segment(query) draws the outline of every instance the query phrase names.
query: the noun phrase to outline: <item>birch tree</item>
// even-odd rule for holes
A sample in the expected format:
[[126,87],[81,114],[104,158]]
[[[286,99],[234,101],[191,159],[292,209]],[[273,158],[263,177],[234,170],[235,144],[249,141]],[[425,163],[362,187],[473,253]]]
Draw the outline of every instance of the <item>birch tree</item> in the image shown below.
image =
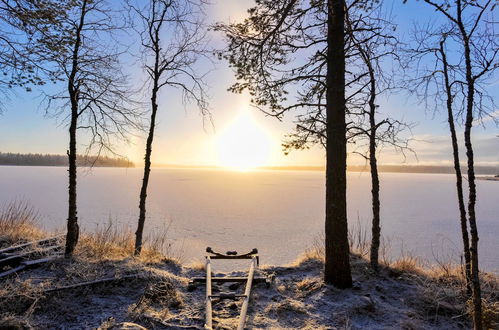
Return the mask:
[[[161,91],[169,89],[177,90],[186,101],[194,101],[203,116],[209,115],[206,99],[204,75],[195,64],[206,55],[206,34],[202,22],[204,1],[164,0],[147,0],[145,6],[143,1],[129,2],[130,8],[136,15],[139,21],[141,46],[140,53],[142,54],[143,68],[147,76],[147,92],[150,96],[150,119],[144,159],[144,170],[139,199],[139,218],[136,232],[134,254],[139,256],[143,243],[143,234],[146,217],[146,207],[147,191],[151,169],[151,159],[157,114],[160,108],[159,97]],[[180,105],[170,102],[160,106],[166,110],[170,110]]]
[[[425,3],[436,11],[454,33],[448,36],[455,36],[452,40],[462,56],[464,63],[453,68],[458,77],[458,83],[462,91],[464,120],[464,143],[466,152],[468,187],[468,203],[467,216],[470,230],[469,234],[470,274],[472,285],[472,298],[474,310],[473,319],[475,329],[483,329],[482,316],[481,291],[480,285],[478,255],[478,232],[476,214],[476,201],[477,203],[474,162],[474,150],[472,140],[472,128],[477,119],[485,114],[487,107],[487,101],[491,100],[481,88],[481,84],[492,77],[493,73],[499,66],[497,59],[499,50],[498,37],[493,28],[495,24],[493,13],[497,5],[491,0],[480,1],[476,0],[457,0],[453,1],[445,0],[440,1],[424,0]],[[450,38],[436,48],[440,56],[445,53],[444,45]],[[450,84],[444,82],[442,92],[448,95]],[[467,244],[462,221],[461,223],[465,250]],[[444,63],[443,70],[450,67]],[[440,57],[448,64],[447,58]],[[462,209],[460,217],[464,216]]]

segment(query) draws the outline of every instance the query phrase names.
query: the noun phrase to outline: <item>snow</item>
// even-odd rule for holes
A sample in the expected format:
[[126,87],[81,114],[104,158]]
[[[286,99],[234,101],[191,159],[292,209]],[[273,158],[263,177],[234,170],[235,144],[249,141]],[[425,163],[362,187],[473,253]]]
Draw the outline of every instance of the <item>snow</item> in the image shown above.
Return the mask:
[[[20,274],[19,277],[0,282],[0,327],[8,321],[39,328],[62,329],[98,328],[103,329],[141,329],[139,325],[146,328],[163,329],[202,329],[204,324],[205,290],[204,284],[197,285],[194,289],[188,285],[192,277],[205,275],[203,269],[184,267],[168,261],[148,264],[139,263],[131,258],[119,261],[92,262],[85,260],[70,262],[61,259],[44,267]],[[353,289],[340,290],[322,283],[322,261],[308,258],[289,266],[261,266],[256,276],[274,276],[273,282],[268,286],[263,283],[253,285],[246,325],[250,329],[459,329],[472,327],[469,318],[465,313],[466,299],[461,287],[452,281],[435,278],[419,273],[382,269],[378,275],[371,271],[366,261],[356,256],[352,256]],[[234,329],[237,325],[241,301],[224,300],[213,304],[214,325],[216,329]],[[111,276],[119,277],[127,274],[139,274],[138,278],[44,294],[43,289]],[[244,291],[244,284],[222,284],[213,286],[213,292]],[[242,272],[216,273],[215,276],[242,276]],[[8,298],[13,292],[18,296]]]

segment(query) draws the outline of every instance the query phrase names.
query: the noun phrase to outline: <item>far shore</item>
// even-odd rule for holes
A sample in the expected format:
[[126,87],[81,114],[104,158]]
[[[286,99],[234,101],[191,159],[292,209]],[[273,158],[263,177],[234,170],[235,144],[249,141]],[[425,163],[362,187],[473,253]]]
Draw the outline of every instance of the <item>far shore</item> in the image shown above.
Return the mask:
[[[402,165],[388,164],[386,165],[379,165],[378,170],[383,173],[417,173],[440,174],[455,174],[453,166],[429,165]],[[263,166],[255,169],[258,170],[294,171],[325,171],[325,166]],[[229,169],[221,166],[211,165],[166,164],[165,164],[154,164],[151,166],[158,168],[194,169],[223,169]],[[484,175],[493,176],[499,174],[499,164],[495,166],[475,166],[475,171],[477,175]],[[350,165],[346,168],[348,172],[369,172],[369,166],[359,165]],[[463,173],[466,173],[466,168],[462,166]]]
[[[380,165],[378,169],[380,173],[401,173],[424,174],[454,174],[454,168],[449,166],[423,165]],[[152,164],[153,168],[187,169],[210,170],[233,170],[233,169],[220,166],[210,165],[194,165],[172,164]],[[325,171],[324,166],[265,166],[255,168],[256,171],[262,170],[265,171]],[[476,166],[475,170],[478,180],[499,181],[499,165],[497,166]],[[0,167],[11,167],[15,166],[34,167],[67,167],[67,165],[59,164],[4,164],[0,163]],[[102,164],[96,164],[92,166],[87,164],[78,165],[78,167],[88,168],[88,167],[111,168],[142,168],[131,162],[128,166],[121,166]],[[352,165],[347,168],[347,172],[369,172],[369,166]],[[467,171],[463,166],[462,170],[464,175]]]
[[499,176],[480,176],[482,177],[478,177],[476,178],[480,180],[493,181],[499,181]]

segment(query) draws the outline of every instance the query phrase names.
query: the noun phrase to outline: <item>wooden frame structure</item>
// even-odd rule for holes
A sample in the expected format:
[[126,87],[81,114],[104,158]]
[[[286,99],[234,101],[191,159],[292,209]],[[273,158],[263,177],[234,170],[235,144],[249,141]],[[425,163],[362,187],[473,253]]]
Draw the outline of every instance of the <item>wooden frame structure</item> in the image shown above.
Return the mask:
[[[239,255],[234,251],[229,251],[225,254],[219,253],[214,251],[209,247],[205,250],[208,254],[206,257],[206,278],[194,278],[192,282],[197,283],[206,282],[206,298],[205,323],[204,327],[207,329],[213,329],[212,314],[213,316],[212,303],[213,299],[243,299],[243,301],[239,317],[238,330],[243,330],[245,325],[252,285],[253,282],[267,282],[267,278],[255,277],[254,275],[255,271],[259,264],[258,250],[255,248],[250,252],[245,254]],[[250,266],[247,277],[212,277],[211,272],[211,260],[215,260],[218,259],[228,259],[232,260],[245,259],[251,260]],[[228,293],[222,293],[215,295],[212,292],[212,283],[216,282],[223,283],[237,282],[239,283],[246,282],[244,294]]]

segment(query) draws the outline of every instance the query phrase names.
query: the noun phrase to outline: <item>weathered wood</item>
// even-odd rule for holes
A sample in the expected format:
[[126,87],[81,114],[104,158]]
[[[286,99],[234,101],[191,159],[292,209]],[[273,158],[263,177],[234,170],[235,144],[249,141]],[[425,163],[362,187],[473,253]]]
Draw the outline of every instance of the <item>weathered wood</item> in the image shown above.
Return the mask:
[[[247,282],[247,277],[212,277],[211,280],[212,282],[227,283],[236,282],[238,283]],[[266,283],[270,280],[269,279],[265,277],[254,277],[253,279],[253,283]],[[206,277],[196,277],[191,279],[192,283],[206,283]]]
[[32,268],[36,267],[41,264],[49,262],[60,256],[58,255],[55,256],[51,256],[46,258],[31,260],[22,261],[19,266],[11,269],[4,272],[0,273],[0,278],[8,276],[16,273],[23,270]]
[[53,242],[63,237],[65,235],[61,235],[53,237],[36,241],[29,242],[14,246],[9,247],[2,249],[0,249],[0,254],[5,254],[3,253],[11,252],[28,247],[34,245],[42,245],[44,244]]
[[[206,255],[206,277],[194,278],[191,283],[206,282],[206,299],[205,322],[204,329],[213,329],[212,310],[212,299],[237,299],[242,298],[244,299],[242,304],[238,326],[237,330],[243,330],[245,324],[252,284],[254,282],[267,282],[266,278],[254,278],[255,269],[259,263],[258,249],[253,249],[250,253],[239,255],[234,251],[230,251],[224,254],[213,251],[209,246],[206,250],[210,255]],[[211,272],[211,259],[251,259],[250,269],[246,278],[242,277],[212,277]],[[230,283],[231,282],[246,282],[246,285],[244,294],[238,294],[234,292],[225,292],[214,295],[212,293],[212,282]]]
[[8,276],[18,272],[19,271],[23,270],[28,267],[26,265],[22,265],[4,272],[0,273],[0,278]]
[[20,264],[23,260],[25,258],[35,255],[43,255],[53,251],[58,251],[56,250],[61,249],[61,246],[56,245],[58,246],[51,246],[47,248],[43,249],[33,250],[6,257],[7,258],[0,259],[0,267],[9,266],[14,266]]
[[89,281],[77,283],[75,284],[57,287],[44,290],[43,292],[47,293],[59,291],[64,290],[73,289],[87,286],[91,286],[105,283],[114,282],[118,282],[127,279],[141,278],[141,274],[130,274],[132,275],[127,275],[119,277],[112,277]]
[[[111,282],[118,282],[122,280],[137,278],[141,278],[141,274],[133,274],[131,275],[126,275],[121,277],[105,278],[97,280],[82,282],[70,285],[63,286],[46,289],[38,291],[41,293],[51,293],[59,291],[82,287],[96,285]],[[0,299],[4,300],[9,299],[21,297],[24,295],[16,294],[17,295],[2,296]],[[41,259],[37,260],[33,260],[29,262],[40,262]],[[51,261],[44,259],[44,262]],[[9,272],[13,273],[13,270],[9,270]],[[25,268],[30,266],[24,265]]]
[[247,282],[244,294],[244,297],[245,295],[241,309],[240,317],[238,326],[237,330],[244,330],[245,321],[246,321],[247,310],[248,308],[251,291],[252,284],[257,261],[256,257],[254,257],[253,256],[248,275]]
[[205,328],[210,329],[212,329],[212,303],[211,298],[212,292],[211,271],[211,261],[210,256],[206,256],[206,297]]

